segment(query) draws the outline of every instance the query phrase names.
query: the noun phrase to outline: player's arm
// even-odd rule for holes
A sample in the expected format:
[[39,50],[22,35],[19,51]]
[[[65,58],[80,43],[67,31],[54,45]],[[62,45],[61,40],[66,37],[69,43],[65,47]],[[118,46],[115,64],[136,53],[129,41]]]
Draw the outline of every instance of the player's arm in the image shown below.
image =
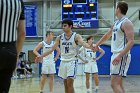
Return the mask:
[[96,43],[96,46],[100,46],[102,44],[111,37],[112,33],[112,28],[114,27],[110,28],[106,34]]
[[56,49],[57,53],[54,59],[56,61],[59,57],[60,53],[60,49],[57,45]]
[[87,43],[84,41],[83,40],[81,36],[82,35],[76,34],[76,42],[86,48],[87,48],[91,49],[91,46]]
[[105,53],[105,51],[101,48],[99,48],[100,55],[96,58],[96,60],[100,59]]
[[38,42],[38,44],[34,49],[33,51],[36,56],[40,56],[40,53],[38,52],[43,46],[41,41],[39,44]]
[[121,56],[121,57],[125,55],[127,52],[128,54],[128,52],[132,47],[134,44],[134,30],[132,22],[128,21],[127,20],[124,24],[123,22],[122,29],[124,32],[126,36],[127,42],[126,46],[123,50],[123,51],[120,52],[119,56]]
[[84,51],[84,47],[83,46],[79,49],[78,54],[79,54]]
[[88,62],[87,60],[83,60],[85,59],[79,55],[78,54],[78,58],[85,63],[89,63]]
[[57,37],[53,46],[51,47],[53,48],[51,48],[46,52],[41,55],[41,57],[44,57],[52,53],[58,46],[60,42],[60,37]]
[[85,63],[88,63],[87,60],[84,60],[84,57],[81,57],[80,53],[83,53],[84,49],[83,45],[79,50],[78,58]]

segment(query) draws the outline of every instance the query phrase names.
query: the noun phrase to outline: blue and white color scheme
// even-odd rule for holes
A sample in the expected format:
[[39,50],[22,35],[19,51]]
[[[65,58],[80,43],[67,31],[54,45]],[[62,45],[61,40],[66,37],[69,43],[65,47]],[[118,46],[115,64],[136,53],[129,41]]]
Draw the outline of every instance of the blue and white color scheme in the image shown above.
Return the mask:
[[36,15],[37,11],[37,6],[35,5],[25,5],[24,8],[25,14],[25,18],[26,22],[25,20],[26,24],[26,36],[37,36],[37,13]]
[[124,32],[121,27],[123,23],[127,20],[130,21],[128,18],[124,17],[119,20],[115,21],[112,31],[112,36],[111,47],[111,51],[113,54],[111,58],[111,62],[110,67],[111,65],[110,69],[111,69],[110,71],[111,75],[117,75],[126,76],[127,74],[127,73],[131,59],[131,55],[129,51],[126,55],[123,56],[121,62],[120,61],[118,65],[113,65],[112,62],[119,54],[126,46],[127,42],[126,36]]
[[74,24],[73,28],[98,28],[98,1],[96,0],[62,0],[63,4],[62,2],[62,20],[68,18],[72,20],[73,20]]
[[61,61],[73,61],[78,59],[76,57],[78,53],[77,46],[77,45],[75,41],[76,34],[74,31],[69,39],[66,39],[65,33],[63,33],[60,37],[60,43],[61,57]]
[[67,79],[69,77],[74,78],[76,74],[77,65],[76,67],[77,61],[77,57],[76,57],[78,53],[77,46],[76,42],[75,41],[76,34],[74,31],[69,39],[66,38],[65,33],[61,34],[60,37],[60,43],[61,57],[61,61],[59,70],[58,75],[59,76],[64,79]]
[[94,52],[90,49],[82,47],[81,47],[79,51],[81,51],[81,54],[83,59],[88,61],[88,63],[85,63],[84,73],[85,71],[85,73],[89,73],[93,74],[94,73],[98,73],[98,69],[97,64],[95,60],[92,59],[95,58],[96,58],[96,52]]

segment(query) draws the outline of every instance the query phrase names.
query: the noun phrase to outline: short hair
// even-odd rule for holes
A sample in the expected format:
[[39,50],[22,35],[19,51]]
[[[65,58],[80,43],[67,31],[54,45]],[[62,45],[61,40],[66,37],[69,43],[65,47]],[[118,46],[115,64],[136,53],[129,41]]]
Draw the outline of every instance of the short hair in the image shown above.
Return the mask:
[[122,14],[125,15],[126,15],[126,14],[128,10],[128,4],[124,1],[119,1],[117,4],[117,8],[119,8]]
[[73,21],[69,19],[64,19],[62,22],[62,24],[68,24],[70,27],[72,25],[73,27]]
[[93,36],[88,36],[86,39],[87,43],[88,41],[89,40],[92,38],[93,38]]
[[47,31],[46,33],[46,37],[51,34],[55,34],[51,31]]

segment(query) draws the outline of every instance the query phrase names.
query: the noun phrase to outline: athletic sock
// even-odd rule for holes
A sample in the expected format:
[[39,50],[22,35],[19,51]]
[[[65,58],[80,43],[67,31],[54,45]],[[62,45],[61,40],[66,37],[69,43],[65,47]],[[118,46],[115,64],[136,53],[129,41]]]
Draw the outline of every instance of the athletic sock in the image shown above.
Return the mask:
[[99,89],[99,86],[96,86],[95,89]]
[[90,90],[91,89],[87,89],[88,93]]

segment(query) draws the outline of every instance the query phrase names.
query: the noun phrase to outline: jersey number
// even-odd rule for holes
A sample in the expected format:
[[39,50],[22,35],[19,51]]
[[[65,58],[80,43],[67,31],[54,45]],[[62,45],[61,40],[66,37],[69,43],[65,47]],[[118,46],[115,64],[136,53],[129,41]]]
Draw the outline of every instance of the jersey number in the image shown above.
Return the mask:
[[65,49],[65,53],[69,53],[69,44],[66,44]]
[[116,38],[116,34],[114,32],[114,37],[113,39],[115,42]]
[[65,47],[65,53],[69,53],[69,47]]
[[90,53],[90,57],[92,57],[92,53]]

